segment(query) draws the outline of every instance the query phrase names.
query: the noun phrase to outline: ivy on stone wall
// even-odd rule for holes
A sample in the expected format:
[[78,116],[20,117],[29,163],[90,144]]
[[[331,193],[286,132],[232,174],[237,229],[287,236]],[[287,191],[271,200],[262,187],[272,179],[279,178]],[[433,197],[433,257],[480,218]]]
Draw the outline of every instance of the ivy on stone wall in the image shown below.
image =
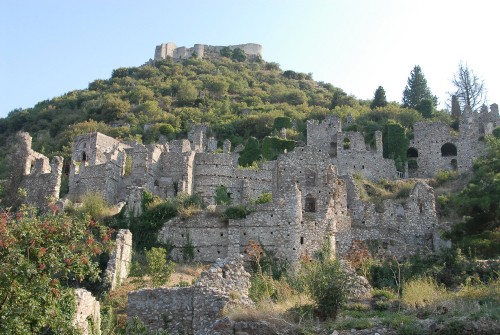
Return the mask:
[[261,157],[261,153],[259,141],[254,137],[250,137],[248,140],[246,145],[243,151],[241,151],[238,163],[239,163],[240,166],[248,166],[253,164],[251,163],[258,161]]
[[273,129],[278,130],[280,130],[284,128],[287,129],[292,128],[293,124],[291,118],[287,117],[278,117],[274,119]]
[[265,137],[262,144],[262,155],[264,159],[269,160],[273,160],[277,158],[277,156],[285,151],[285,149],[288,151],[292,150],[295,146],[295,141],[283,139],[282,138],[273,136],[274,137]]
[[400,124],[393,120],[389,120],[384,127],[383,132],[383,158],[390,158],[395,160],[396,167],[398,171],[404,171],[405,167],[405,163],[407,160],[407,156],[406,158],[409,142],[409,141],[406,137],[405,128]]

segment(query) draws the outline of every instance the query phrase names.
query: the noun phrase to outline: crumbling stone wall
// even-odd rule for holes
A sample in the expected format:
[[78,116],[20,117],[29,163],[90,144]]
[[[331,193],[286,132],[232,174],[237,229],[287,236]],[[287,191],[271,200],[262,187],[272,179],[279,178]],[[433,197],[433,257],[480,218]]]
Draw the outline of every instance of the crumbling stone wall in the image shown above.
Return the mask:
[[74,321],[75,326],[80,329],[83,335],[101,335],[100,326],[100,303],[85,289],[80,288],[75,290],[75,294],[77,307],[75,316]]
[[[371,148],[365,144],[363,135],[358,132],[341,132],[337,133],[337,156],[332,159],[333,164],[337,166],[342,175],[358,173],[371,180],[379,180],[383,178],[389,179],[393,179],[397,177],[397,172],[394,161],[395,160],[383,158],[382,133],[377,130],[375,134],[376,140],[376,148]],[[348,143],[348,145],[344,146],[344,143]]]
[[383,252],[399,256],[407,255],[419,251],[431,251],[436,248],[434,240],[438,234],[439,226],[436,213],[434,193],[433,189],[422,181],[417,182],[407,199],[397,200],[384,200],[382,208],[376,208],[375,204],[361,199],[358,188],[351,176],[344,176],[345,181],[348,185],[348,202],[349,210],[352,220],[351,224],[346,226],[337,232],[337,241],[339,254],[345,253],[349,248],[353,239],[376,242]]
[[[28,133],[21,132],[16,134],[15,143],[14,155],[11,160],[12,168],[12,173],[8,189],[8,198],[13,203],[18,199],[25,203],[34,206],[43,208],[58,199],[61,183],[63,160],[61,156],[56,156],[49,162],[48,158],[42,154],[31,149],[32,139]],[[18,198],[18,190],[22,188],[25,192],[25,197]]]
[[241,169],[234,165],[234,160],[232,154],[220,153],[197,153],[194,162],[194,188],[197,193],[201,195],[203,200],[208,204],[214,204],[216,189],[221,185],[227,188],[233,204],[245,203],[251,199],[256,199],[261,193],[270,193],[272,186],[272,170],[274,162],[265,163],[259,170]]
[[280,156],[274,165],[272,190],[273,199],[272,203],[255,206],[254,211],[243,219],[223,221],[216,214],[206,211],[201,215],[186,219],[175,218],[166,223],[158,235],[161,242],[171,242],[174,246],[172,254],[175,259],[183,259],[188,246],[192,246],[194,252],[193,256],[195,261],[212,261],[218,257],[232,257],[244,252],[250,240],[259,242],[264,248],[274,253],[278,258],[294,263],[303,255],[312,255],[327,241],[326,237],[335,235],[337,225],[344,226],[349,222],[347,208],[345,184],[337,175],[335,168],[330,164],[327,153],[321,154],[320,149],[312,147],[304,147]]
[[126,155],[125,150],[128,146],[108,136],[96,132],[75,137],[73,146],[72,161],[70,166],[69,185],[69,190],[68,197],[76,200],[81,196],[87,193],[100,193],[111,204],[118,202],[122,177],[124,172],[125,160]]
[[376,131],[376,147],[372,148],[365,143],[363,135],[358,132],[342,132],[342,128],[341,119],[333,115],[327,115],[324,121],[311,120],[307,121],[307,145],[316,147],[323,152],[327,152],[331,160],[332,164],[336,165],[340,175],[359,173],[365,177],[372,180],[378,180],[382,178],[387,178],[392,179],[396,177],[397,173],[394,161],[383,157],[382,135],[380,131]]
[[132,255],[132,233],[127,229],[120,229],[116,237],[114,251],[111,253],[106,270],[106,282],[110,284],[110,289],[113,290],[121,284],[123,280],[127,278],[129,274]]
[[[155,61],[165,59],[168,57],[175,59],[184,59],[193,57],[194,54],[199,58],[215,58],[220,57],[220,53],[224,46],[215,46],[200,44],[195,44],[192,48],[178,47],[174,43],[170,42],[156,46],[155,50],[154,59]],[[243,50],[247,56],[252,59],[257,57],[261,57],[262,51],[262,46],[254,43],[248,43],[246,44],[226,46],[231,50],[238,48]]]
[[416,162],[417,168],[409,169],[409,173],[410,177],[426,178],[434,176],[439,170],[456,170],[461,172],[468,171],[472,169],[474,159],[485,153],[485,148],[484,137],[490,134],[495,127],[500,126],[500,119],[498,115],[498,105],[492,104],[489,111],[483,109],[480,113],[474,112],[467,105],[464,109],[459,120],[459,131],[457,132],[445,124],[438,122],[419,122],[414,125],[414,139],[410,141],[408,153],[409,159]]
[[194,286],[188,287],[144,289],[128,293],[127,316],[129,320],[137,316],[150,330],[167,329],[170,334],[206,334],[211,325],[221,316],[223,310],[231,305],[251,305],[252,303],[248,297],[249,281],[250,275],[244,270],[242,257],[238,256],[235,260],[227,259],[219,260],[207,271],[203,273]]

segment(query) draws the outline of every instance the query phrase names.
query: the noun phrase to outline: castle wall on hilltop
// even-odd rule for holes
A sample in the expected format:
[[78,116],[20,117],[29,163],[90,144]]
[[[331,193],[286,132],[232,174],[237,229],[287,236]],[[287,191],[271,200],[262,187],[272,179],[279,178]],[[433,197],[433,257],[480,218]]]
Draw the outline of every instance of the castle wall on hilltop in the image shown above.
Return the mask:
[[[174,43],[170,42],[158,45],[155,49],[154,60],[160,60],[165,59],[168,57],[179,60],[193,57],[194,54],[199,58],[215,58],[220,57],[220,53],[226,46],[215,46],[200,44],[195,44],[192,48],[178,47]],[[247,56],[251,58],[260,57],[262,53],[262,46],[254,43],[246,43],[248,44],[232,45],[227,46],[231,50],[238,48],[243,50]]]

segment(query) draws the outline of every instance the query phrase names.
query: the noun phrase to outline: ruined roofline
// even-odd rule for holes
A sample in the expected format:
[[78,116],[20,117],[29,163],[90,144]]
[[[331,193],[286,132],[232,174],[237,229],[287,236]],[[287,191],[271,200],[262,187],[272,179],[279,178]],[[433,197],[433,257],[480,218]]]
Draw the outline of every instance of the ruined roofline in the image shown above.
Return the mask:
[[190,58],[194,55],[199,58],[209,57],[207,58],[220,57],[220,51],[227,47],[231,50],[238,48],[244,51],[249,58],[261,57],[262,53],[262,45],[255,43],[249,43],[236,45],[220,46],[215,46],[203,44],[195,44],[192,48],[187,48],[183,46],[177,47],[175,43],[171,42],[156,45],[154,59],[155,61],[165,59],[170,57],[176,60]]

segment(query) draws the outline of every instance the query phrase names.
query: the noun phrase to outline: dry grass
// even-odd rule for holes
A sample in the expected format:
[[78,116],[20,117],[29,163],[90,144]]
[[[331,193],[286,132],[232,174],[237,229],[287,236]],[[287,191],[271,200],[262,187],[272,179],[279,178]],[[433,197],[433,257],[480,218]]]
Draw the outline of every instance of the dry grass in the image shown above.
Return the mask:
[[431,278],[424,277],[418,279],[412,280],[404,284],[403,289],[403,295],[402,300],[405,305],[410,309],[421,308],[426,306],[435,304],[440,301],[444,300],[448,296],[445,288],[437,284],[435,280]]

